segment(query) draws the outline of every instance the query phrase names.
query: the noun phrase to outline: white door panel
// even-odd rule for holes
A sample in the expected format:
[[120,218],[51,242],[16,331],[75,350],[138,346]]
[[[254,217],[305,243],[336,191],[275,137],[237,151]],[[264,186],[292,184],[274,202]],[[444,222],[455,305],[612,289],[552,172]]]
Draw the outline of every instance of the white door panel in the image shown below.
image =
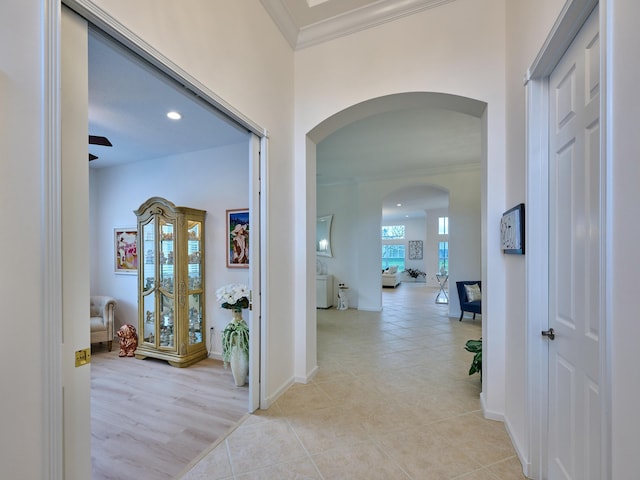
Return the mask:
[[600,236],[600,204],[599,57],[598,16],[596,8],[550,77],[550,82],[549,229],[549,327],[554,329],[555,339],[549,343],[549,479],[600,479],[600,424],[601,412],[599,392]]
[[63,341],[61,351],[61,367],[63,391],[64,479],[86,479],[91,477],[90,432],[90,364],[75,367],[75,351],[90,348],[89,313],[89,212],[88,206],[89,190],[87,149],[88,127],[88,59],[87,22],[68,9],[63,7],[61,21],[61,200]]

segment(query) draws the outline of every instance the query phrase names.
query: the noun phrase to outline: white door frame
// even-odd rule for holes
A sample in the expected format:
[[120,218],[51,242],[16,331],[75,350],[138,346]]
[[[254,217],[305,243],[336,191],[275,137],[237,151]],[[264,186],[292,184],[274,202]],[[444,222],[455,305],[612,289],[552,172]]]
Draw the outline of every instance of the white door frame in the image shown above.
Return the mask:
[[[526,184],[527,217],[526,294],[527,340],[527,406],[529,441],[529,459],[525,467],[525,474],[531,478],[540,479],[547,477],[548,373],[548,341],[541,336],[541,331],[547,329],[549,299],[548,295],[549,223],[548,203],[549,187],[548,155],[549,105],[549,76],[554,69],[593,10],[598,4],[598,0],[571,0],[566,3],[542,48],[525,77],[526,95],[527,139]],[[609,298],[605,289],[610,274],[603,264],[600,270],[606,274],[601,284],[600,341],[601,400],[602,436],[602,478],[611,478],[610,457],[610,389],[606,374],[610,339],[606,336],[608,319],[606,315]],[[600,11],[601,85],[600,102],[601,120],[601,162],[606,165],[606,152],[604,138],[606,115],[606,63],[603,58],[607,48],[605,30],[606,20],[605,1],[599,4]],[[601,203],[603,215],[601,226],[606,224],[607,211],[605,186],[607,182],[603,170],[602,175]],[[603,228],[600,233],[601,255],[605,262],[605,245],[606,233]]]
[[[63,414],[63,399],[61,349],[62,315],[62,245],[61,168],[62,160],[60,148],[61,128],[61,110],[60,80],[61,50],[60,45],[62,4],[72,9],[90,22],[109,34],[166,74],[182,83],[199,96],[259,138],[262,151],[259,162],[260,173],[258,182],[250,182],[253,194],[260,198],[261,242],[266,238],[266,216],[268,201],[265,188],[265,177],[268,131],[244,115],[139,37],[133,32],[88,0],[42,0],[44,37],[43,46],[43,59],[46,72],[43,79],[44,115],[46,121],[42,131],[45,137],[44,166],[45,173],[42,180],[43,197],[49,200],[42,205],[43,239],[43,272],[42,279],[44,295],[42,322],[44,336],[47,340],[42,347],[44,360],[42,380],[43,402],[43,430],[45,449],[43,471],[48,479],[62,480],[64,476],[64,459],[65,439],[62,422]],[[256,384],[249,408],[254,409],[260,407],[256,403],[266,404],[264,393],[267,369],[258,367],[259,375],[254,379]],[[262,344],[265,338],[267,284],[261,283],[259,326]],[[260,259],[259,278],[263,282],[267,255],[263,244]],[[254,355],[256,362],[264,363],[265,349],[260,347],[260,341],[251,346],[260,348],[260,354]]]

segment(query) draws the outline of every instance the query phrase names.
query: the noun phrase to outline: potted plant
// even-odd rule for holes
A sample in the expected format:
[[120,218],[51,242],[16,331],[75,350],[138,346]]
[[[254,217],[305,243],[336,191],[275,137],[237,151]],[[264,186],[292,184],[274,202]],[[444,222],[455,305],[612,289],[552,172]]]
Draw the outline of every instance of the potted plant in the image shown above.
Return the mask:
[[224,363],[230,365],[236,386],[241,386],[245,384],[248,373],[249,349],[249,331],[248,326],[242,317],[242,310],[248,308],[249,304],[249,292],[247,287],[242,284],[230,284],[219,288],[216,292],[216,298],[221,307],[232,311],[233,319],[224,329],[222,335],[222,350]]
[[415,280],[421,277],[427,278],[426,277],[426,273],[418,269],[408,268],[403,271],[407,273],[407,275]]
[[470,352],[474,354],[469,372],[469,375],[473,375],[475,373],[479,373],[482,380],[482,338],[477,340],[468,340],[465,345],[465,349]]

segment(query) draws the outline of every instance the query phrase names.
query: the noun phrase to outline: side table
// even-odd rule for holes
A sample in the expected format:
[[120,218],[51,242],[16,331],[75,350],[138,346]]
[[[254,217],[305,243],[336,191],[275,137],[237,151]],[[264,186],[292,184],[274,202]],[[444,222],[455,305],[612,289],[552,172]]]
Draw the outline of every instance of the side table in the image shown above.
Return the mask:
[[436,297],[435,302],[437,304],[448,304],[449,302],[448,295],[445,289],[446,289],[448,278],[448,274],[436,274],[436,278],[438,282],[440,289],[439,293]]

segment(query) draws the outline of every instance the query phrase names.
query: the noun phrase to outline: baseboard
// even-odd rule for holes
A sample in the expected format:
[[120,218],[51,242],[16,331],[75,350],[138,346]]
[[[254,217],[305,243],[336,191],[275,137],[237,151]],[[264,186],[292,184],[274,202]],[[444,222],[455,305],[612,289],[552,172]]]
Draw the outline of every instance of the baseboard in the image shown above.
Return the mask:
[[501,422],[505,425],[505,429],[508,435],[523,469],[523,474],[529,479],[530,464],[526,459],[525,453],[521,445],[516,440],[513,434],[508,420],[503,413],[487,410],[484,396],[481,392],[480,397],[481,407],[484,417],[488,419]]
[[360,308],[360,307],[356,309],[360,311],[381,312],[382,310],[382,308]]
[[516,440],[513,434],[511,429],[509,420],[505,418],[504,425],[505,423],[505,428],[510,438],[512,445],[513,445],[523,470],[523,474],[528,478],[530,478],[529,475],[531,468],[530,462],[526,458],[524,450],[520,444]]
[[484,393],[481,393],[480,396],[481,409],[482,409],[484,417],[491,420],[499,421],[504,423],[504,414],[501,412],[497,412],[491,411],[487,409],[485,400]]
[[297,383],[307,384],[316,376],[319,369],[317,365],[304,377],[294,377],[294,382]]
[[266,410],[272,406],[282,394],[284,394],[295,382],[294,376],[286,382],[278,389],[276,391],[273,395],[267,396],[261,404],[260,409]]

